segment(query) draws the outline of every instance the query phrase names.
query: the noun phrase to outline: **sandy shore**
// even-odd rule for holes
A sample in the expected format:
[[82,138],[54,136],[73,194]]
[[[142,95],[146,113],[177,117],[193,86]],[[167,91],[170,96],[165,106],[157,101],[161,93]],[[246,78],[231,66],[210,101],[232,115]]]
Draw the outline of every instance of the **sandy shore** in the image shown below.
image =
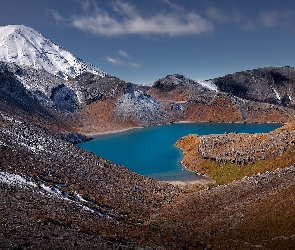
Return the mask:
[[214,183],[214,180],[209,177],[205,176],[201,176],[200,179],[194,180],[182,181],[184,180],[167,181],[162,181],[177,186],[182,186],[191,185],[204,186],[208,186],[206,185]]
[[139,129],[144,127],[129,127],[131,128],[126,128],[122,129],[114,130],[99,132],[92,132],[84,133],[82,134],[89,138],[92,138],[103,135],[110,134],[118,133],[134,129]]

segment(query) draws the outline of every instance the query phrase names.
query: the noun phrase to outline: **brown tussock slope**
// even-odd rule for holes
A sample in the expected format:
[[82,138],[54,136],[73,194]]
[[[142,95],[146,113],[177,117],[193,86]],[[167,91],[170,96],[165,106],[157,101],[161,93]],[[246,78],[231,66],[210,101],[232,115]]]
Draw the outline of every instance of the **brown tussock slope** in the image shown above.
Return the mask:
[[226,183],[260,172],[269,171],[281,167],[286,167],[295,163],[294,151],[295,131],[291,129],[294,125],[289,125],[265,134],[239,134],[233,133],[218,135],[209,135],[200,137],[196,135],[189,135],[178,140],[176,146],[182,149],[184,153],[182,164],[189,169],[199,172],[201,174],[207,174],[216,180],[218,184]]

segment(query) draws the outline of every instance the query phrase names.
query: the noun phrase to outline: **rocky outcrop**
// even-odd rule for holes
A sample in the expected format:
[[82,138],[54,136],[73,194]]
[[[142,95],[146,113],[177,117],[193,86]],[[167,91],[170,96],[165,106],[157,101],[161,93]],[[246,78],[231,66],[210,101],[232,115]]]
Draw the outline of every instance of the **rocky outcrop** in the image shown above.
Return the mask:
[[242,122],[244,121],[241,113],[233,101],[231,97],[223,93],[215,93],[213,96],[212,94],[206,95],[202,95],[195,99],[187,102],[183,104],[184,108],[184,115],[183,120],[199,122]]
[[231,97],[232,100],[235,106],[239,111],[244,122],[253,123],[266,123],[270,122],[275,123],[284,123],[293,122],[295,117],[295,110],[292,108],[285,107],[278,105],[266,103],[256,102],[258,101],[252,101],[236,97]]
[[89,73],[84,73],[71,80],[70,79],[68,84],[73,88],[79,97],[79,101],[83,107],[97,101],[102,101],[108,99],[115,99],[121,96],[122,92],[127,86],[129,84],[115,77],[107,75],[108,76],[103,77]]
[[[38,70],[25,66],[19,66],[15,64],[9,63],[0,62],[1,88],[3,92],[10,95],[10,97],[16,100],[24,95],[18,93],[22,89],[31,99],[35,99],[35,102],[38,102],[38,106],[34,109],[36,109],[40,106],[49,109],[56,109],[62,112],[74,112],[79,106],[78,100],[76,94],[67,83],[68,82],[56,76],[52,75],[45,71]],[[30,105],[30,101],[25,99],[21,101],[23,105]],[[13,87],[16,83],[18,87]]]

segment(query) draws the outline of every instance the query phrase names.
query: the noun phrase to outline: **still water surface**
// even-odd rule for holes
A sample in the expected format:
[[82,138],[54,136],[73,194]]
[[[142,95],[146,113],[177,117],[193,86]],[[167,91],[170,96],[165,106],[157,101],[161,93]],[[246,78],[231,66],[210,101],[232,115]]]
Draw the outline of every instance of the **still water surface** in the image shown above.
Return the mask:
[[78,145],[83,148],[107,159],[113,162],[124,166],[136,173],[153,178],[157,180],[194,180],[198,178],[193,172],[185,170],[180,163],[182,156],[182,152],[174,146],[175,142],[181,137],[190,134],[206,135],[207,134],[221,134],[227,132],[250,133],[265,133],[275,129],[281,126],[281,124],[250,124],[228,123],[182,123],[178,124],[173,124],[157,126],[148,128],[132,129],[127,131],[97,136],[95,139]]

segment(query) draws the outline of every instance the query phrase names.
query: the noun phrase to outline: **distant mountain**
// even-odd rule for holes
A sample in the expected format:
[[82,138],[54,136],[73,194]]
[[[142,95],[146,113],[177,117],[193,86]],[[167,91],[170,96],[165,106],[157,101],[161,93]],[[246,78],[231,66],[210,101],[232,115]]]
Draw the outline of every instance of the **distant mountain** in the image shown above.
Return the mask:
[[210,93],[215,95],[219,88],[210,81],[196,81],[189,78],[183,75],[179,74],[172,74],[174,75],[169,75],[154,82],[154,83],[151,87],[147,92],[157,99],[164,100],[169,100],[180,101],[191,100],[196,98],[201,95]]
[[239,72],[221,77],[204,81],[196,81],[179,74],[169,75],[156,81],[147,92],[151,96],[160,101],[165,105],[166,109],[172,113],[172,118],[176,121],[219,122],[289,122],[293,120],[295,114],[294,107],[294,88],[295,68],[289,67],[267,67],[262,69],[257,69]]
[[82,60],[45,37],[35,30],[29,27],[22,25],[8,25],[10,26],[0,27],[0,61],[15,63],[19,65],[31,67],[35,69],[41,69],[60,77],[66,79],[69,77],[73,78],[84,72],[89,72],[103,77],[108,74],[92,65]]
[[4,108],[30,118],[38,116],[37,125],[42,120],[42,125],[55,131],[59,128],[72,132],[84,133],[99,131],[106,131],[141,126],[149,126],[182,121],[213,122],[287,122],[295,118],[295,112],[293,103],[295,90],[293,86],[295,69],[290,67],[275,68],[273,67],[241,72],[205,81],[196,81],[180,74],[169,75],[156,81],[152,86],[142,86],[126,82],[108,74],[76,57],[72,54],[43,36],[32,28],[20,25],[12,25],[0,28],[0,105]]
[[217,93],[224,93],[230,96],[263,103],[275,104],[281,106],[293,108],[295,107],[295,67],[286,66],[284,67],[268,67],[238,72],[205,81],[196,81],[179,74],[169,75],[156,81],[147,92],[157,99],[164,100],[182,101],[195,99],[205,95],[213,95]]
[[295,67],[284,66],[286,67],[268,67],[238,72],[213,79],[211,81],[219,90],[244,99],[266,103],[275,104],[288,107],[295,107]]

